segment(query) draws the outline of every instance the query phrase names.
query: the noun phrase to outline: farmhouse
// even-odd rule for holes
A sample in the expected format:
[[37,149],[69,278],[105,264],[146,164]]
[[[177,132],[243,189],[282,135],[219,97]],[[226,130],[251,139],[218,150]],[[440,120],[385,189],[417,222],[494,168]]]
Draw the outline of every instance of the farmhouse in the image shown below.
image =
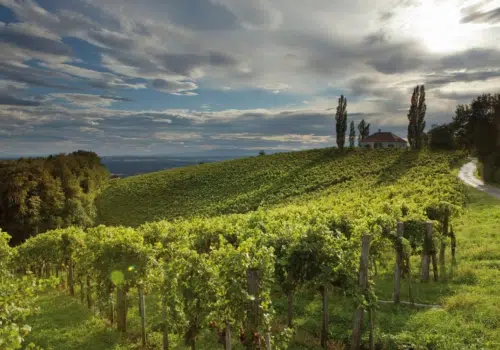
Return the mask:
[[359,142],[359,147],[372,148],[403,148],[407,147],[407,141],[390,132],[382,132],[379,128],[378,132],[371,135],[367,137],[363,140]]

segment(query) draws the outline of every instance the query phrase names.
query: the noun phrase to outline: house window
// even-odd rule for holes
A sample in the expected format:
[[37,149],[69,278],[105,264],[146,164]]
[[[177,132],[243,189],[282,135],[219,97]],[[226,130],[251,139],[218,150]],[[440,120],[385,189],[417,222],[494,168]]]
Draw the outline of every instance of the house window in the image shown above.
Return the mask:
[[394,148],[395,147],[394,144],[390,144],[389,143],[388,148]]

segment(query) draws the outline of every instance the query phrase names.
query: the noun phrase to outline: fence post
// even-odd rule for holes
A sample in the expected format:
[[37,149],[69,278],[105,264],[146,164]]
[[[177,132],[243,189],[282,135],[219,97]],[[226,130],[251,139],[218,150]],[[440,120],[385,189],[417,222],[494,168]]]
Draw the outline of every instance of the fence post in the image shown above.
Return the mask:
[[[362,239],[361,255],[360,260],[359,279],[359,283],[360,291],[363,295],[367,289],[368,283],[368,266],[369,252],[371,237],[370,235],[364,235]],[[351,340],[351,350],[355,350],[360,349],[361,334],[361,330],[363,321],[363,316],[364,310],[360,305],[355,313],[352,333]]]
[[403,236],[404,226],[403,222],[397,222],[397,229],[396,252],[396,259],[394,279],[394,289],[393,300],[396,305],[400,302],[401,272],[401,269],[403,261],[403,257],[402,244],[401,240]]

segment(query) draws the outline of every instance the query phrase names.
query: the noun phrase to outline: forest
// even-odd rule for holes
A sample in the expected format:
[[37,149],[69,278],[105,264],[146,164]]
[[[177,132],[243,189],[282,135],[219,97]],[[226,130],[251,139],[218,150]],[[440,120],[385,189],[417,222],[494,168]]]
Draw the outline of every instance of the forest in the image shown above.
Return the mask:
[[69,154],[62,154],[41,158],[23,158],[16,160],[8,160],[0,161],[0,228],[12,235],[12,244],[17,244],[32,236],[51,229],[68,227],[74,225],[84,227],[89,227],[93,225],[96,214],[96,208],[94,202],[96,196],[108,180],[109,174],[107,170],[102,164],[98,155],[92,152],[79,151]]

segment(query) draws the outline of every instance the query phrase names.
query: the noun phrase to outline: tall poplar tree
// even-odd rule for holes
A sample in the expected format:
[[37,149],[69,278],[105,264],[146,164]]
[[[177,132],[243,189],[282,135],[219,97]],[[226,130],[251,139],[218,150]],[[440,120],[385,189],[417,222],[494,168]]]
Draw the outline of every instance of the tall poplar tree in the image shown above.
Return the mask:
[[409,122],[408,127],[408,141],[412,149],[421,149],[423,145],[423,133],[426,125],[425,118],[426,109],[425,96],[425,89],[424,85],[417,85],[414,89],[411,99],[411,105],[408,114],[408,118]]
[[358,144],[362,141],[369,136],[370,130],[369,132],[370,126],[370,124],[365,122],[364,119],[358,124]]
[[355,125],[354,121],[351,121],[350,125],[350,129],[349,138],[350,148],[354,148],[355,146],[356,133],[355,130]]
[[347,130],[347,109],[346,111],[347,103],[345,98],[342,94],[339,99],[336,114],[336,139],[337,145],[340,149],[344,148],[346,132]]

